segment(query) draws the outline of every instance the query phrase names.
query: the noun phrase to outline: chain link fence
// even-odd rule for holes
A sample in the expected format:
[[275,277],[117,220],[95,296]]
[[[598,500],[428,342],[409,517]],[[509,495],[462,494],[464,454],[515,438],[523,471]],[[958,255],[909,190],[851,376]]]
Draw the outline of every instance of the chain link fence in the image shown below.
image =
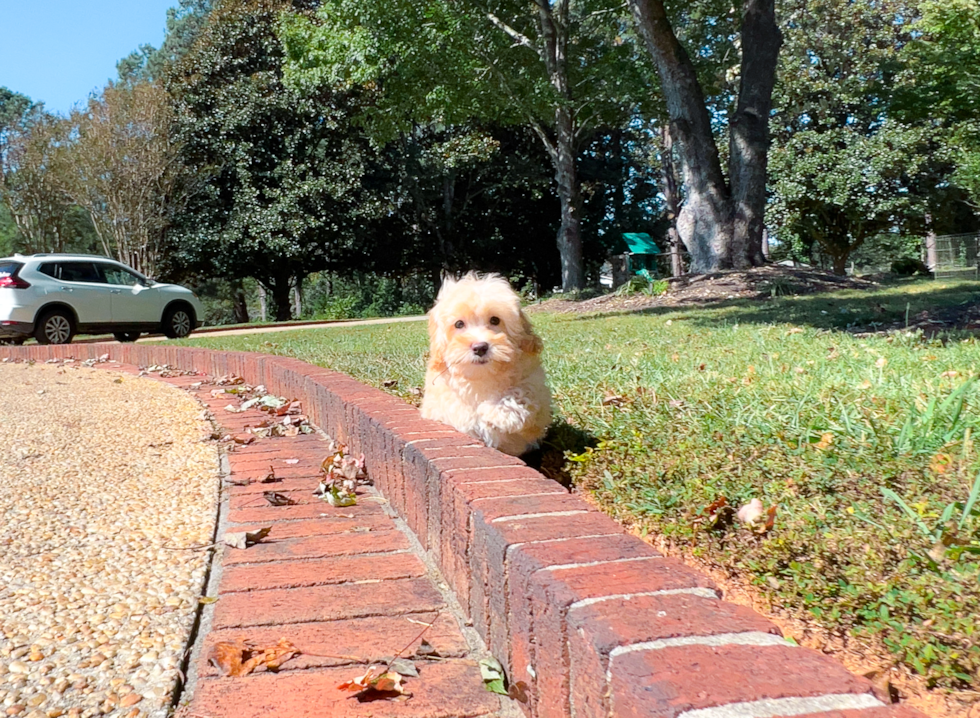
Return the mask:
[[978,278],[978,258],[980,254],[980,233],[966,233],[964,234],[944,235],[935,237],[935,255],[934,259],[928,256],[928,248],[924,259],[927,264],[932,264],[931,268],[936,279],[948,279],[953,278],[974,279]]

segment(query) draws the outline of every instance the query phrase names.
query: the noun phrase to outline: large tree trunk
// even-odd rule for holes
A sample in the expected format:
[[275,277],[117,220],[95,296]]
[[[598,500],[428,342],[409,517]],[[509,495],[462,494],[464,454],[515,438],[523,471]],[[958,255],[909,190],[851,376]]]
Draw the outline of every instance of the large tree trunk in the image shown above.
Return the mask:
[[[765,198],[765,153],[768,147],[768,118],[780,37],[774,21],[774,0],[747,0],[743,30],[742,80],[738,108],[730,129],[733,149],[732,188],[726,183],[711,126],[711,120],[693,63],[673,32],[662,0],[628,0],[639,30],[657,67],[670,120],[670,134],[678,146],[685,197],[677,222],[678,232],[691,257],[691,272],[700,273],[764,263],[761,248],[761,232]],[[752,47],[755,42],[764,43],[764,48]]]
[[774,0],[744,0],[741,36],[742,56],[738,105],[730,123],[730,180],[734,205],[732,258],[735,267],[759,266],[767,262],[762,246],[766,200],[767,158],[770,141],[769,124],[776,67],[782,36],[776,23]]

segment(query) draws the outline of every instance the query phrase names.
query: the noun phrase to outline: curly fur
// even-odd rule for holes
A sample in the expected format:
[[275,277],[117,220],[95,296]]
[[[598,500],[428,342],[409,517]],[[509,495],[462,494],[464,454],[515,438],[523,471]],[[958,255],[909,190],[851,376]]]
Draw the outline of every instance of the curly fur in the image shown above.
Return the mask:
[[548,428],[551,418],[550,396],[540,358],[543,345],[520,306],[519,298],[505,279],[495,274],[481,275],[472,272],[458,279],[446,279],[441,288],[435,305],[428,314],[430,351],[421,410],[423,417],[441,421],[506,453],[516,456],[536,447]]

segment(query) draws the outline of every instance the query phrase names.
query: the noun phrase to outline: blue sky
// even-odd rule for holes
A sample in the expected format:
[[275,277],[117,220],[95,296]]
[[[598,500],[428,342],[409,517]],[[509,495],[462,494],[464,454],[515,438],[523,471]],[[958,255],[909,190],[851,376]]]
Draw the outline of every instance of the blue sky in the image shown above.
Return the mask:
[[167,8],[177,5],[177,0],[0,0],[0,85],[29,96],[33,101],[43,101],[49,111],[67,114],[75,104],[84,102],[92,92],[101,89],[108,80],[116,77],[115,63],[145,42],[159,48],[164,36]]

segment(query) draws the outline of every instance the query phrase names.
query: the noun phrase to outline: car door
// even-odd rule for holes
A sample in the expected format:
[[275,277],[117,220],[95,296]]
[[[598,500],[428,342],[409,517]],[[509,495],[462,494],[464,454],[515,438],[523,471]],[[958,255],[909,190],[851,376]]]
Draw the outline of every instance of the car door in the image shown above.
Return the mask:
[[56,277],[60,282],[57,290],[51,293],[74,309],[80,325],[107,324],[111,322],[111,301],[110,288],[95,263],[91,261],[73,260],[57,262]]
[[142,277],[122,266],[106,263],[100,263],[100,268],[110,288],[112,323],[120,325],[159,324],[163,308],[161,304],[162,299],[159,290],[147,285]]

